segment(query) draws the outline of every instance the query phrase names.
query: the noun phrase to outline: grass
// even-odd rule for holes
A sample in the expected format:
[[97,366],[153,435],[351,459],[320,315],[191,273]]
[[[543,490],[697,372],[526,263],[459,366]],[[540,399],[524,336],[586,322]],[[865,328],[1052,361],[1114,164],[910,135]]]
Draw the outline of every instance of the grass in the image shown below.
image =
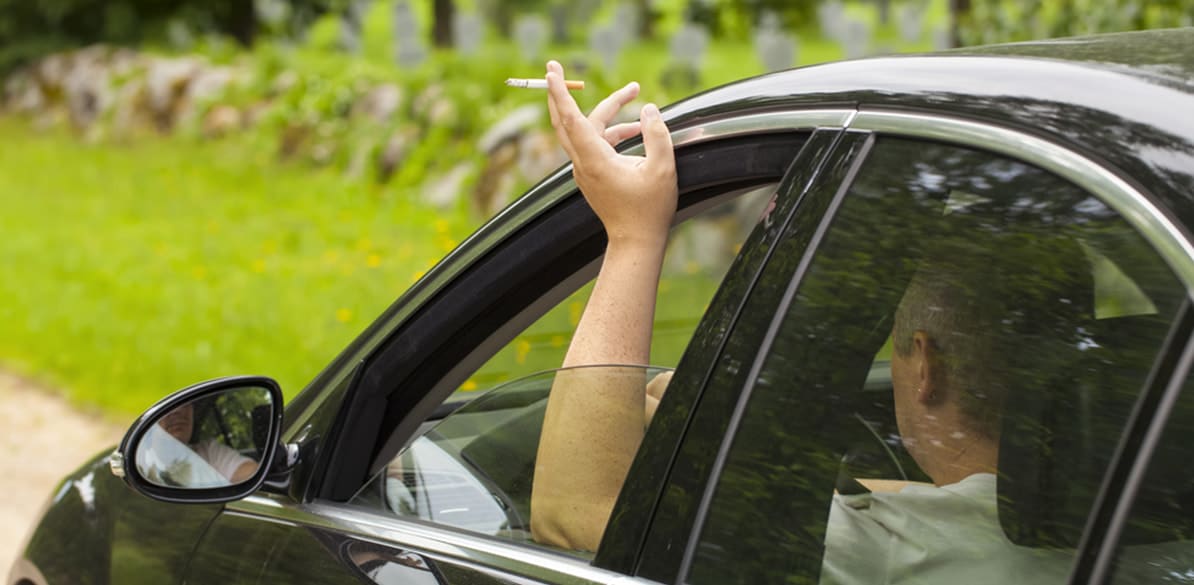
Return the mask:
[[389,303],[474,227],[464,211],[439,214],[399,194],[343,179],[338,173],[280,166],[269,155],[251,151],[246,144],[152,140],[129,146],[88,146],[63,133],[37,134],[22,123],[0,118],[0,133],[9,147],[0,150],[0,245],[4,274],[0,281],[0,352],[6,368],[63,388],[71,399],[121,413],[135,413],[173,389],[219,375],[262,373],[276,377],[291,396]]

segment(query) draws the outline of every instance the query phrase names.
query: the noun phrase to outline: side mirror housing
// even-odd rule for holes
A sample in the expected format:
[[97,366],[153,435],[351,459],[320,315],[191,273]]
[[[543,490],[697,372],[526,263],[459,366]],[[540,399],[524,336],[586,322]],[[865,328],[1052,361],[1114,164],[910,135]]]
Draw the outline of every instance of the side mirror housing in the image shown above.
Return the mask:
[[269,377],[242,376],[216,379],[182,389],[156,403],[133,423],[110,462],[112,472],[137,491],[155,500],[183,503],[221,503],[240,499],[258,490],[270,474],[276,457],[287,459],[288,450],[280,447],[283,396],[279,384]]

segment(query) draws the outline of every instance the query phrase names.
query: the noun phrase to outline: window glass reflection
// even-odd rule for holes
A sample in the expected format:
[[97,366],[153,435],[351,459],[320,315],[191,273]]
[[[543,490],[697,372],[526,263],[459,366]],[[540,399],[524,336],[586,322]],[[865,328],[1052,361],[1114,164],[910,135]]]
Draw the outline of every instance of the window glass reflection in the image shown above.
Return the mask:
[[260,388],[235,388],[184,403],[169,411],[148,428],[136,448],[135,459],[138,472],[147,482],[164,487],[178,487],[199,489],[226,486],[246,481],[253,476],[265,445],[272,405],[268,391]]
[[[694,583],[812,582],[832,583],[913,582],[926,583],[1064,582],[1102,475],[1183,293],[1163,261],[1120,217],[1093,197],[1039,169],[991,154],[930,143],[889,138],[878,140],[799,287],[757,379],[703,529],[690,579]],[[799,259],[779,256],[768,269],[792,270]]]

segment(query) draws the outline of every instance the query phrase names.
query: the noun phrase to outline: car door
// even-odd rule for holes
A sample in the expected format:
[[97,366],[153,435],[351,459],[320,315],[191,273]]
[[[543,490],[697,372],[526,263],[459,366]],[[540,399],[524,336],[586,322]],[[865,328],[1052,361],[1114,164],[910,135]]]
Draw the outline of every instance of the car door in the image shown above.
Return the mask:
[[[665,481],[633,575],[664,583],[876,582],[1100,582],[1113,572],[1125,583],[1147,573],[1152,581],[1189,574],[1188,476],[1171,462],[1181,451],[1142,440],[1160,436],[1163,421],[1188,374],[1190,286],[1182,232],[1164,223],[1148,198],[1084,157],[1035,136],[940,115],[862,111],[843,139],[843,156],[831,162],[780,241],[733,331],[710,362],[709,380]],[[1142,480],[1152,453],[1166,458],[1148,471],[1157,481]],[[1189,421],[1170,422],[1169,436],[1183,436]],[[911,362],[922,342],[935,355]]]
[[[523,201],[532,208],[515,206],[506,216],[524,214],[516,225],[484,230],[473,240],[489,247],[482,250],[461,249],[437,269],[453,275],[433,294],[412,293],[416,306],[395,306],[388,321],[365,333],[377,342],[358,342],[362,360],[340,359],[341,372],[324,375],[342,386],[325,397],[301,398],[299,413],[291,416],[289,436],[298,440],[301,460],[288,484],[228,506],[202,538],[189,568],[186,583],[337,582],[608,582],[625,577],[616,565],[604,566],[569,553],[385,512],[369,504],[369,487],[409,443],[449,409],[444,406],[467,392],[474,375],[511,343],[518,344],[517,334],[593,276],[603,244],[599,225],[566,177],[558,176]],[[755,119],[725,119],[696,128],[675,128],[681,191],[680,219],[711,213],[710,206],[762,185],[775,185],[790,167],[802,169],[801,179],[781,182],[779,208],[789,212],[823,157],[831,150],[849,111],[792,112],[787,120],[769,113],[765,127]],[[736,260],[715,304],[734,304],[760,264]],[[776,206],[764,206],[764,229],[753,232],[744,249],[765,251],[779,230],[770,223]],[[640,540],[639,529],[628,525],[618,530],[629,540]],[[317,435],[317,444],[301,443]]]

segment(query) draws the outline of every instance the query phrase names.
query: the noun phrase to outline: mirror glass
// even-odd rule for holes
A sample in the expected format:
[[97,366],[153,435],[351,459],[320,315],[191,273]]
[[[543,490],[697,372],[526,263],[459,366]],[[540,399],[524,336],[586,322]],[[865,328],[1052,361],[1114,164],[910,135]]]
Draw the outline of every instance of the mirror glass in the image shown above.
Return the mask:
[[205,489],[237,484],[253,478],[264,451],[275,406],[267,389],[259,387],[238,387],[199,397],[182,404],[156,418],[150,425],[135,447],[134,459],[137,473],[149,483],[163,487]]

